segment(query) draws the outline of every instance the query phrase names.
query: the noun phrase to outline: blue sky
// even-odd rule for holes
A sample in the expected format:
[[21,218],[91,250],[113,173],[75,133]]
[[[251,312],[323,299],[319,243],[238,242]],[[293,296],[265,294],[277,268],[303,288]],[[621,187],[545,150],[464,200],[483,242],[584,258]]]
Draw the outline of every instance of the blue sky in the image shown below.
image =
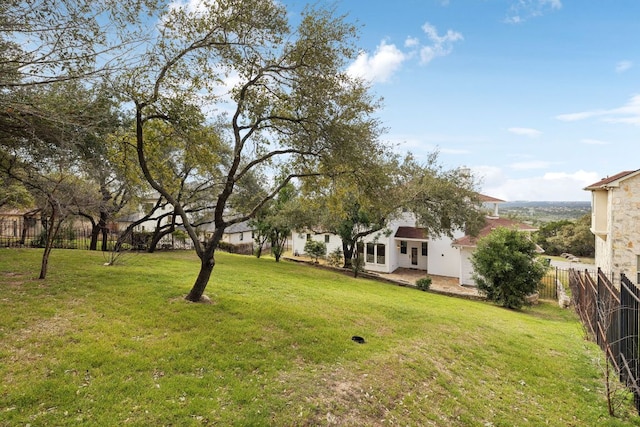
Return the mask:
[[[350,66],[349,71],[370,80],[374,92],[385,100],[379,117],[388,131],[382,138],[396,145],[399,152],[411,151],[420,159],[435,149],[439,150],[441,163],[448,168],[467,166],[482,180],[481,192],[506,200],[590,200],[590,194],[581,188],[619,171],[640,169],[640,0],[595,1],[590,0],[344,0],[337,2],[324,0],[320,4],[333,5],[350,20],[361,25],[359,44],[363,50],[359,59]],[[293,14],[300,11],[307,2],[302,0],[282,0]]]

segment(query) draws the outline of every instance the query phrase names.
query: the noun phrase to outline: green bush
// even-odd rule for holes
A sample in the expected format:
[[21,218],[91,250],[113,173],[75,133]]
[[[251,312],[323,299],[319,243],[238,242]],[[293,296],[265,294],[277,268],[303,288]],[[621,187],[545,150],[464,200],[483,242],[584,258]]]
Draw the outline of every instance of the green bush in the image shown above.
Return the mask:
[[304,251],[315,260],[316,263],[318,263],[318,258],[326,255],[326,243],[312,240],[308,240],[305,244]]
[[343,263],[343,253],[341,249],[337,248],[329,254],[327,260],[328,264],[333,267],[340,267]]
[[539,259],[536,252],[536,245],[530,240],[526,234],[514,229],[500,227],[478,241],[477,248],[471,258],[474,269],[473,277],[480,293],[486,295],[488,299],[509,308],[520,309],[523,305],[528,304],[527,296],[537,291],[548,268]]
[[428,276],[427,277],[421,278],[416,281],[416,285],[419,290],[425,291],[429,290],[430,287],[432,283],[432,278]]

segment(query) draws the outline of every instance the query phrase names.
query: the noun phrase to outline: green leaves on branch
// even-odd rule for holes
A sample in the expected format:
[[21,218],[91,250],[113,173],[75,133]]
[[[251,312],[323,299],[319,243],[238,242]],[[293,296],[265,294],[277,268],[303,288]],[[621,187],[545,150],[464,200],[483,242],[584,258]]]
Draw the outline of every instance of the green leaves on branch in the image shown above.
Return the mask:
[[509,308],[520,309],[526,302],[526,296],[536,292],[547,269],[537,255],[535,245],[526,233],[513,229],[501,227],[493,231],[485,237],[479,240],[477,247],[471,258],[474,269],[473,277],[480,292],[485,294],[488,299]]

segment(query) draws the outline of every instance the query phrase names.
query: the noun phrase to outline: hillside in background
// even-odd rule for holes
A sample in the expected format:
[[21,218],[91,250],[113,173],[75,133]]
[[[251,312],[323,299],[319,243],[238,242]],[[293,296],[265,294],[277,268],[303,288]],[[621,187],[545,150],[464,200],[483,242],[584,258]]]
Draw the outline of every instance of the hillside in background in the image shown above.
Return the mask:
[[591,202],[577,201],[516,201],[514,202],[507,202],[500,204],[500,215],[504,217],[514,217],[525,221],[529,221],[536,224],[564,220],[575,220],[587,214],[591,214]]

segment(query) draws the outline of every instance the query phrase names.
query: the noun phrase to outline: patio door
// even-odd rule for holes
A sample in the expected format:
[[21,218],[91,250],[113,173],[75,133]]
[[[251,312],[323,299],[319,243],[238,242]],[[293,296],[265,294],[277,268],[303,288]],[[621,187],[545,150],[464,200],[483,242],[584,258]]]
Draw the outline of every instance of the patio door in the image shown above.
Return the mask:
[[412,247],[411,250],[411,265],[413,266],[417,266],[418,264],[418,248],[416,247]]

